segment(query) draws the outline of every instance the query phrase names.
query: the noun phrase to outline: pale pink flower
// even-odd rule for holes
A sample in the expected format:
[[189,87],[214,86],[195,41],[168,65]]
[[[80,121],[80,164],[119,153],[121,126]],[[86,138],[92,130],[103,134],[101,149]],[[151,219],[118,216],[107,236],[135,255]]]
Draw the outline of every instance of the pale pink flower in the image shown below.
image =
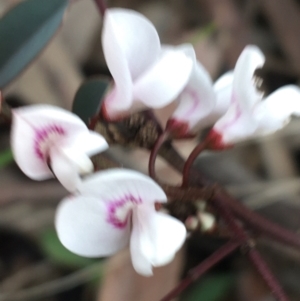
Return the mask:
[[108,119],[113,119],[147,107],[152,108],[160,108],[165,106],[174,100],[179,94],[187,83],[192,67],[192,60],[183,52],[179,50],[162,51],[158,34],[152,23],[141,14],[132,10],[115,8],[106,10],[104,21],[102,39],[103,49],[106,62],[114,80],[114,85],[104,100],[103,111]]
[[265,57],[258,47],[254,46],[247,46],[239,57],[235,67],[232,82],[223,94],[223,97],[230,99],[230,106],[226,114],[217,121],[210,134],[210,138],[216,140],[220,147],[253,137],[259,136],[272,133],[282,128],[289,120],[292,115],[300,115],[300,88],[294,85],[290,85],[280,88],[264,99],[262,93],[257,90],[254,73],[256,69],[261,68],[265,61]]
[[161,266],[170,262],[184,242],[186,235],[185,226],[177,219],[155,210],[155,202],[166,202],[167,197],[162,189],[149,177],[135,171],[123,169],[112,169],[107,171],[99,172],[86,178],[79,190],[80,194],[63,199],[57,210],[55,223],[59,238],[65,247],[76,254],[87,257],[101,257],[111,255],[129,245],[130,248],[133,267],[139,273],[146,276],[152,275],[152,267]]
[[11,136],[11,144],[15,160],[23,172],[29,177],[35,180],[44,180],[54,176],[69,190],[74,192],[80,184],[80,178],[79,174],[85,174],[93,171],[93,165],[88,156],[92,155],[105,150],[108,146],[104,138],[100,135],[89,130],[81,119],[77,116],[63,109],[47,105],[36,105],[19,108],[13,110],[13,120]]
[[172,115],[167,125],[167,130],[173,134],[174,136],[179,138],[195,134],[201,129],[212,125],[227,111],[229,104],[228,98],[222,96],[229,84],[228,83],[231,79],[232,75],[229,73],[223,76],[214,84],[213,83],[209,74],[199,61],[197,61],[193,47],[188,44],[184,44],[176,48],[185,52],[193,61],[193,67],[192,72],[186,86],[180,94],[178,98],[178,106]]

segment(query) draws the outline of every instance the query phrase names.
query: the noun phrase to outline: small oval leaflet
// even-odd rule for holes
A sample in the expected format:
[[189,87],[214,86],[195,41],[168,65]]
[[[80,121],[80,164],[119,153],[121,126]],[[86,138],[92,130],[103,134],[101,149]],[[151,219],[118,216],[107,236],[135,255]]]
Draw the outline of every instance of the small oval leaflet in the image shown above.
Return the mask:
[[65,11],[68,5],[69,0],[28,0],[20,3],[7,13],[0,21],[0,39],[1,43],[0,54],[0,89],[6,85],[18,75],[40,52],[44,48],[60,26]]
[[90,79],[83,83],[78,90],[75,96],[72,109],[72,112],[79,116],[88,126],[90,119],[98,113],[101,106],[101,102],[108,88],[110,82],[109,78],[102,77],[100,78],[96,78]]

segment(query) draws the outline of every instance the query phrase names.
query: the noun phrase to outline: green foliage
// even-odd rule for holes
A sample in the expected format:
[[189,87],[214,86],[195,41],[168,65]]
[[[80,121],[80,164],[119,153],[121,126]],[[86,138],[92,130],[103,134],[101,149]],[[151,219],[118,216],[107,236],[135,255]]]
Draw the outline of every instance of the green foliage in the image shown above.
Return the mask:
[[40,52],[47,44],[59,27],[61,23],[65,10],[68,4],[68,0],[28,0],[22,2],[6,14],[0,21],[0,39],[1,43],[0,52],[0,88],[2,88],[19,74]]
[[105,94],[109,85],[109,81],[108,78],[101,77],[103,78],[97,78],[91,79],[83,83],[76,93],[75,98],[73,104],[72,112],[76,113],[87,125],[90,119],[98,113],[101,105],[101,101]]
[[94,259],[87,258],[76,255],[67,250],[60,242],[54,229],[44,231],[41,235],[40,239],[40,243],[42,248],[46,254],[49,259],[59,264],[73,268],[80,268],[85,267],[99,261]]
[[186,293],[182,300],[187,301],[217,301],[222,300],[221,298],[233,287],[234,283],[234,277],[230,274],[222,274],[220,275],[208,276],[200,279],[198,283],[190,290]]
[[2,151],[0,154],[0,168],[2,168],[6,166],[14,161],[12,152],[9,148],[8,150]]

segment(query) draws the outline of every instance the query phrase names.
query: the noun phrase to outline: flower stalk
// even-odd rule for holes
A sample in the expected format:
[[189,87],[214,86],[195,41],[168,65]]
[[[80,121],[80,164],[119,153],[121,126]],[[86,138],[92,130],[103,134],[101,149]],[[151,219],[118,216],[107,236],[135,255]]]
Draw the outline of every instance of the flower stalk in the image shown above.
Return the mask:
[[175,288],[159,301],[171,301],[181,293],[194,282],[202,276],[213,267],[225,258],[234,252],[240,245],[240,243],[234,240],[230,240],[223,246],[216,251],[206,259],[188,273],[188,276],[181,281]]
[[102,17],[103,17],[107,8],[107,6],[105,2],[105,0],[95,0],[95,2],[100,13]]

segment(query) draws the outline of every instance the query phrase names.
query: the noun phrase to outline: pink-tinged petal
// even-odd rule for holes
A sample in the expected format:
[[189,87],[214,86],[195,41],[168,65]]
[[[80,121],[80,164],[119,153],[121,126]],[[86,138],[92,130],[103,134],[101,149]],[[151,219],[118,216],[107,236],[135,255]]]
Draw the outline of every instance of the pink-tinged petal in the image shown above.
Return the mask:
[[154,63],[159,56],[160,50],[160,43],[158,35],[154,27],[149,20],[137,12],[125,9],[108,9],[105,15],[102,38],[103,50],[108,67],[115,81],[115,87],[106,99],[108,114],[115,109],[120,111],[128,109],[131,105],[132,101],[132,82],[146,69]]
[[13,121],[11,141],[13,151],[16,162],[24,173],[31,178],[37,180],[42,180],[53,176],[47,165],[47,161],[51,147],[55,145],[58,147],[67,147],[82,133],[90,133],[86,126],[79,117],[65,110],[48,105],[36,105],[32,106],[24,107],[13,110]]
[[237,106],[231,106],[224,116],[220,119],[216,123],[213,128],[213,130],[221,135],[224,146],[232,144],[246,139],[252,136],[256,132],[257,125],[250,112],[244,112]]
[[136,203],[149,203],[153,204],[155,201],[162,202],[166,202],[167,198],[164,192],[157,183],[147,176],[133,170],[121,169],[115,168],[117,169],[110,169],[106,171],[98,172],[86,178],[82,186],[79,190],[81,193],[87,196],[94,196],[106,202],[115,202],[116,200],[129,199],[135,200]]
[[38,132],[29,124],[20,117],[15,114],[13,118],[12,128],[11,133],[11,145],[15,161],[23,172],[32,179],[37,180],[42,180],[53,177],[53,175],[51,171],[48,167],[45,161],[41,155],[37,150],[36,146],[36,142],[38,139]]
[[162,55],[164,55],[171,51],[180,51],[184,53],[187,57],[191,58],[194,63],[198,62],[197,61],[197,60],[194,48],[192,44],[186,43],[184,44],[183,44],[176,46],[164,44],[161,46],[162,50]]
[[[56,177],[61,184],[70,192],[74,192],[80,187],[81,181],[79,174],[79,170],[77,161],[75,164],[74,160],[70,159],[67,153],[65,153],[63,149],[52,148],[50,152],[50,162],[51,168]],[[90,167],[93,168],[92,162],[90,160]]]
[[[104,22],[103,34],[107,34],[107,38],[103,38],[105,42],[103,46],[105,51],[106,44],[109,44],[111,36],[114,36],[117,40],[118,45],[121,50],[121,52],[124,56],[132,78],[134,81],[146,69],[154,63],[158,57],[161,49],[159,37],[154,25],[143,15],[135,11],[127,9],[114,8],[106,11]],[[104,55],[112,56],[111,52]],[[119,56],[119,53],[115,54]]]
[[214,109],[214,113],[217,118],[219,118],[224,115],[229,108],[231,100],[233,89],[233,82],[234,78],[233,71],[228,71],[217,80],[214,84],[214,90],[216,94],[217,100],[216,105]]
[[126,227],[120,228],[116,227],[107,221],[108,213],[109,209],[106,204],[97,198],[82,196],[73,196],[63,199],[56,212],[55,224],[59,239],[66,248],[79,255],[89,257],[98,257],[110,255],[125,247],[129,243],[130,223],[127,223]]
[[254,76],[255,70],[262,67],[265,61],[265,57],[259,48],[252,45],[248,45],[243,51],[239,57],[234,70],[233,95],[240,104],[241,108],[244,110],[250,110],[254,104],[261,100],[261,94],[257,90],[255,83],[255,78]]
[[78,131],[84,130],[87,131],[87,128],[83,121],[76,115],[68,111],[54,106],[48,105],[33,105],[19,108],[13,110],[13,117],[16,119],[21,119],[30,126],[34,129],[43,129],[43,127],[50,125],[58,125],[63,128],[67,131],[68,137],[72,138],[73,136],[78,134]]
[[134,98],[141,101],[150,108],[160,108],[172,102],[177,97],[184,87],[189,79],[192,68],[192,59],[188,58],[182,51],[168,51],[163,54],[161,58],[135,82],[134,89]]
[[176,253],[184,243],[186,236],[186,228],[182,223],[174,218],[163,213],[157,212],[150,206],[145,205],[143,206],[139,206],[133,214],[133,226],[130,244],[133,265],[137,272],[147,276],[152,275],[152,270],[150,269],[150,265],[156,267],[168,264],[174,257]]
[[292,85],[288,85],[290,86],[285,86],[279,89],[274,92],[259,104],[258,104],[253,113],[256,121],[258,125],[257,134],[262,135],[274,132],[280,129],[286,125],[292,115],[300,116],[300,91],[299,87]]
[[102,135],[99,134],[93,131],[83,131],[79,133],[71,143],[70,142],[69,148],[73,148],[75,150],[79,153],[80,152],[86,154],[90,156],[96,154],[105,150],[108,148],[108,144]]
[[213,85],[210,76],[203,66],[199,62],[195,62],[190,78],[186,86],[182,92],[179,97],[179,104],[177,108],[173,114],[172,119],[186,123],[189,125],[189,129],[194,132],[198,130],[202,127],[207,126],[206,118],[212,113],[214,108],[216,104],[216,98],[213,89]]

